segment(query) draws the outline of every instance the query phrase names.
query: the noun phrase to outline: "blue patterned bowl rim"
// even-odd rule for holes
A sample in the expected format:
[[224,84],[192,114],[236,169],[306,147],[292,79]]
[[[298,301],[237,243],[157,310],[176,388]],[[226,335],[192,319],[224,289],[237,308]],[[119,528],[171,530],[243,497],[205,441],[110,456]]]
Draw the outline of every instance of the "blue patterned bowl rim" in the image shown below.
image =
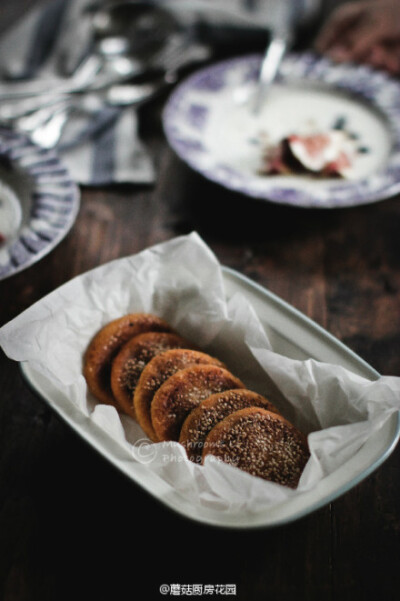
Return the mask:
[[[80,193],[79,188],[58,156],[56,151],[43,148],[36,145],[25,135],[19,132],[0,127],[0,161],[14,174],[24,174],[29,182],[30,205],[27,223],[23,223],[16,236],[0,249],[2,256],[0,267],[0,280],[7,278],[29,267],[42,258],[58,245],[70,230],[76,219],[80,206]],[[5,181],[6,186],[13,188]]]
[[379,113],[386,123],[392,139],[392,149],[384,169],[368,178],[331,184],[328,193],[321,199],[319,194],[304,188],[274,183],[274,178],[265,177],[265,186],[253,185],[257,177],[251,178],[227,166],[211,161],[204,167],[203,156],[209,152],[203,142],[201,118],[196,126],[198,134],[195,139],[184,131],[186,115],[182,107],[188,93],[198,89],[217,94],[229,84],[227,76],[236,69],[245,66],[254,79],[257,75],[262,55],[246,55],[218,62],[197,71],[189,76],[172,92],[163,112],[163,126],[167,140],[178,156],[192,168],[208,179],[232,190],[251,197],[297,207],[318,208],[341,208],[369,204],[389,198],[400,192],[400,83],[383,72],[364,66],[333,64],[329,59],[310,53],[288,54],[283,62],[280,73],[280,81],[305,81],[310,84],[329,86],[334,90],[350,95]]

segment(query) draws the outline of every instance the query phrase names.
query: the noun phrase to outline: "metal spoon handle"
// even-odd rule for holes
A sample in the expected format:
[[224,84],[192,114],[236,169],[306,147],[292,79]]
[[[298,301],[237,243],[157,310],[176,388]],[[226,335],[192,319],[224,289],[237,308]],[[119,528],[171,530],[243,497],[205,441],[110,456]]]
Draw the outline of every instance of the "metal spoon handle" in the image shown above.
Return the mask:
[[286,38],[279,36],[274,36],[267,48],[261,64],[260,72],[253,110],[255,114],[259,113],[269,87],[276,77],[283,58],[288,46],[288,41]]
[[94,83],[102,65],[102,59],[92,54],[78,69],[72,77],[65,80],[60,79],[51,81],[45,80],[29,81],[17,83],[0,83],[0,101],[5,100],[11,100],[52,94],[57,95],[83,91]]

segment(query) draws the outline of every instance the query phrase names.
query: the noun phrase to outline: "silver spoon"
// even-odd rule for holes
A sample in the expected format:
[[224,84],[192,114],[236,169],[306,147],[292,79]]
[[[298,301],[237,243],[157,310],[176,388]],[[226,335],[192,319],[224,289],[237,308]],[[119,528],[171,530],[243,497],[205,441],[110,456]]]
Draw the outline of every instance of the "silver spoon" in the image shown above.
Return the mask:
[[151,99],[166,86],[168,82],[158,82],[157,84],[127,85],[117,85],[109,87],[104,94],[92,93],[78,97],[70,98],[60,103],[55,110],[53,106],[47,114],[35,115],[40,121],[35,120],[30,117],[17,120],[14,124],[15,127],[28,133],[33,141],[45,148],[53,148],[58,144],[68,120],[75,111],[93,115],[103,110],[106,106],[119,107],[138,106]]
[[273,35],[271,40],[266,50],[262,60],[256,92],[254,100],[253,111],[255,115],[259,114],[269,88],[275,80],[285,54],[288,48],[288,38],[280,35]]
[[99,89],[117,82],[126,80],[143,72],[145,68],[144,62],[125,53],[126,44],[123,38],[105,38],[97,43],[93,52],[87,56],[70,78],[51,80],[39,80],[16,83],[0,83],[0,100],[9,101],[31,97],[78,93],[90,89]]

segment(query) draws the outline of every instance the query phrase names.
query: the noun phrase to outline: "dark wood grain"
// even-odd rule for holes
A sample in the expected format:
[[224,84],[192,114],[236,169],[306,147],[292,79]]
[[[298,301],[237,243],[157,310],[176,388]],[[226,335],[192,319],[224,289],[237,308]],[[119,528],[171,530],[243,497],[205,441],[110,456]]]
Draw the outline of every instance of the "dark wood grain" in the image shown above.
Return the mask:
[[[24,383],[17,364],[0,355],[0,598],[9,601],[92,599],[161,599],[158,589],[162,583],[201,584],[235,583],[239,600],[303,601],[397,601],[400,589],[398,563],[400,547],[400,450],[396,450],[376,472],[335,502],[294,523],[269,530],[241,532],[216,529],[192,523],[171,512],[117,472],[61,422]],[[140,251],[148,246],[196,229],[222,262],[270,289],[327,329],[383,374],[400,376],[400,197],[365,207],[327,211],[297,210],[248,199],[208,182],[180,162],[165,143],[159,115],[163,104],[162,98],[142,112],[142,133],[155,158],[158,176],[155,186],[82,189],[82,206],[73,229],[56,249],[28,270],[0,283],[0,321],[1,325],[72,277],[113,259]]]

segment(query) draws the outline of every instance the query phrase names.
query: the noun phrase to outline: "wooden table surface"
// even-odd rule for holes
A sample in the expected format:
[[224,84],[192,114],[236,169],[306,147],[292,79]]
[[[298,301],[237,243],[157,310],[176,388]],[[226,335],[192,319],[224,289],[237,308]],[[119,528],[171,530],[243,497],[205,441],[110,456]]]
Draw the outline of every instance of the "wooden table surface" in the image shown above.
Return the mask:
[[[400,594],[400,449],[396,450],[377,471],[333,503],[289,525],[257,531],[232,531],[199,525],[174,514],[121,475],[72,432],[24,383],[17,364],[0,355],[0,599],[11,601],[78,599],[162,599],[159,588],[163,584],[236,584],[237,600],[360,601],[370,600],[396,601]],[[154,157],[158,173],[155,186],[125,186],[81,189],[81,208],[74,227],[58,247],[33,267],[0,283],[0,326],[72,277],[111,260],[137,252],[153,244],[196,229],[222,263],[241,272],[283,298],[332,333],[384,375],[400,376],[400,197],[363,207],[340,210],[298,210],[245,198],[210,183],[181,163],[166,143],[159,116],[165,97],[145,108],[141,114],[142,135]]]

